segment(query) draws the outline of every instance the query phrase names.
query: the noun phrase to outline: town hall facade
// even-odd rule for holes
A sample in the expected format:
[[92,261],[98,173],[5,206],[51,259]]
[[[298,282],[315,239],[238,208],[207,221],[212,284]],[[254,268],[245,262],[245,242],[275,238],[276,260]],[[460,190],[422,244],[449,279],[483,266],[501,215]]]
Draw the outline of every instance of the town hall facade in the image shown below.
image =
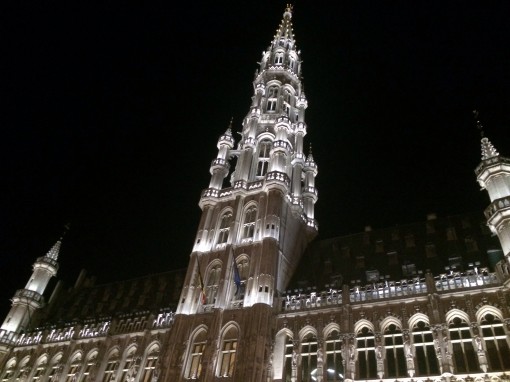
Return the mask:
[[[288,5],[270,46],[263,52],[254,80],[251,105],[239,129],[240,138],[235,140],[232,124],[217,140],[217,154],[210,164],[210,181],[198,200],[202,212],[187,269],[170,271],[115,283],[96,285],[83,273],[71,289],[46,290],[51,278],[57,275],[62,238],[45,255],[35,259],[32,275],[23,289],[13,291],[12,306],[0,329],[0,381],[59,381],[176,382],[191,381],[288,382],[381,380],[388,381],[509,381],[510,365],[510,159],[501,156],[487,137],[481,138],[482,161],[475,171],[476,179],[492,200],[482,216],[460,216],[446,221],[431,214],[423,224],[384,232],[367,229],[359,235],[312,243],[319,229],[313,210],[319,194],[314,181],[319,169],[305,140],[308,127],[304,116],[308,105],[301,78],[301,53],[296,44],[292,22],[292,8]],[[372,255],[381,265],[367,270],[364,265]],[[449,251],[451,243],[462,243],[463,250],[454,254]],[[334,262],[347,264],[343,273],[334,270]],[[407,253],[410,260],[401,261],[401,253]],[[441,270],[433,268],[445,260]]]

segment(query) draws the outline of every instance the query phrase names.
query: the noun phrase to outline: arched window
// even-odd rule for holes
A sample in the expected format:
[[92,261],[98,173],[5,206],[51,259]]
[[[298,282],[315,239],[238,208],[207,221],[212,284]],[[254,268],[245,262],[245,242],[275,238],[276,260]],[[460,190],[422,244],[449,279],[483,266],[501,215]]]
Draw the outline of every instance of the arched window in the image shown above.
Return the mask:
[[207,277],[206,285],[205,290],[206,300],[206,304],[213,304],[216,302],[216,298],[221,274],[221,264],[217,263],[210,268]]
[[385,377],[406,377],[407,375],[406,360],[403,347],[403,338],[401,329],[394,324],[390,324],[386,329],[384,333],[384,342],[386,354],[386,370]]
[[226,212],[221,216],[220,221],[218,232],[218,234],[217,245],[221,246],[226,244],[228,240],[232,218],[232,213],[230,212]]
[[[487,312],[483,318],[480,325],[480,328],[482,332],[488,359],[490,371],[504,371],[510,369],[510,353],[508,341],[508,337],[505,332],[503,324],[499,318]],[[481,339],[477,338],[475,342],[480,350],[483,349]]]
[[344,379],[344,372],[342,362],[342,340],[340,334],[337,330],[333,330],[327,337],[325,342],[326,346],[326,356],[324,368],[326,371],[326,381],[330,382],[343,381]]
[[10,380],[14,375],[16,367],[16,359],[14,358],[7,362],[5,369],[5,371],[2,376],[2,382],[6,382]]
[[267,93],[267,100],[266,109],[268,112],[272,112],[276,111],[277,103],[278,87],[276,86],[272,86],[268,88]]
[[452,344],[453,359],[454,363],[454,368],[457,373],[466,373],[479,371],[479,367],[476,354],[473,346],[471,332],[468,324],[460,319],[459,317],[455,317],[449,324],[449,330],[450,340]]
[[316,372],[317,366],[317,352],[318,348],[317,339],[314,333],[309,333],[304,336],[301,342],[301,352],[300,372],[302,381],[308,381],[314,377]]
[[260,142],[258,148],[258,158],[257,171],[256,176],[265,176],[268,170],[270,158],[270,153],[272,144],[270,140],[265,139]]
[[115,350],[110,353],[104,373],[103,379],[102,380],[103,382],[107,382],[111,381],[113,375],[116,371],[119,365],[119,354],[118,350]]
[[283,63],[283,59],[284,55],[283,52],[277,52],[275,55],[274,59],[274,63],[277,64],[281,64]]
[[33,375],[32,378],[33,381],[40,381],[44,375],[46,371],[47,367],[47,357],[45,356],[39,360]]
[[244,217],[243,225],[242,230],[242,237],[243,241],[246,241],[254,238],[255,228],[257,213],[257,208],[254,206],[250,206],[246,211]]
[[82,357],[81,353],[75,355],[68,370],[66,378],[66,382],[74,382],[74,380],[76,380],[80,373],[82,364]]
[[377,378],[377,368],[375,352],[375,342],[374,333],[367,327],[365,326],[358,331],[356,342],[357,340],[358,364],[358,379],[366,379]]
[[50,364],[51,369],[50,370],[48,377],[48,381],[57,381],[59,378],[63,368],[63,364],[60,362],[63,354],[59,354],[53,358]]
[[289,90],[285,88],[284,93],[284,98],[283,109],[286,115],[289,116],[290,116],[291,104],[291,94]]
[[238,330],[236,326],[232,326],[224,333],[221,346],[220,355],[219,353],[220,358],[218,374],[219,377],[232,377],[235,365],[236,355],[238,340]]
[[412,329],[412,335],[416,358],[415,366],[417,376],[426,376],[439,374],[439,367],[436,353],[434,347],[433,335],[428,324],[423,321],[418,321]]
[[194,335],[190,343],[189,353],[187,359],[187,363],[185,371],[185,378],[192,379],[197,379],[200,377],[202,369],[202,356],[205,348],[207,331],[204,329],[199,329]]
[[133,346],[132,347],[128,349],[125,356],[125,360],[121,370],[121,376],[120,381],[125,381],[128,374],[133,374],[134,370],[136,366],[136,362],[135,358],[136,348],[137,347]]
[[143,369],[143,373],[140,379],[140,382],[151,382],[154,375],[156,366],[158,359],[160,350],[159,346],[154,346],[149,352],[146,358],[145,363]]
[[93,371],[97,362],[97,355],[98,355],[97,351],[92,351],[94,352],[89,353],[85,364],[85,368],[83,374],[83,378],[85,381],[89,379],[87,378],[92,378],[91,376],[94,374]]

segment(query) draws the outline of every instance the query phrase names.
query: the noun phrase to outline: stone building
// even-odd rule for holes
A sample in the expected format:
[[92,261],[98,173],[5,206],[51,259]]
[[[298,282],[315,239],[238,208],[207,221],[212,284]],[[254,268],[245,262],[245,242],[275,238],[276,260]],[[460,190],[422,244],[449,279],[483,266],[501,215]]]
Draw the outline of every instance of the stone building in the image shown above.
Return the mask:
[[318,229],[313,210],[319,196],[314,182],[319,170],[311,152],[305,153],[307,101],[301,80],[301,57],[294,38],[291,7],[287,7],[270,46],[264,51],[254,81],[251,107],[242,123],[241,138],[235,143],[231,125],[217,140],[218,153],[210,165],[211,181],[199,200],[202,213],[187,270],[156,274],[116,283],[97,286],[83,274],[69,290],[57,286],[48,299],[47,282],[57,274],[61,240],[34,263],[32,275],[25,287],[15,292],[11,308],[0,329],[0,381],[254,381],[331,381],[374,380],[501,381],[509,379],[510,284],[510,160],[500,155],[487,138],[482,138],[482,160],[475,172],[479,184],[488,191],[491,201],[484,217],[473,214],[444,218],[430,214],[425,222],[356,234],[312,243]]

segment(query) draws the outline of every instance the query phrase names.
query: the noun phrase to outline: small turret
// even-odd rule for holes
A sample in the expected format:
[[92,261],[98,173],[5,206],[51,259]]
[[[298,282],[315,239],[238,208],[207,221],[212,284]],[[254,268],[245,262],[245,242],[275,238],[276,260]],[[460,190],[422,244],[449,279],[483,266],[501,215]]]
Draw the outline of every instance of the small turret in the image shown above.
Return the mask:
[[[485,213],[488,225],[493,233],[498,235],[504,253],[509,263],[510,247],[510,159],[500,155],[488,138],[484,136],[483,130],[480,122],[477,120],[478,127],[481,131],[482,136],[481,141],[481,162],[475,170],[477,180],[480,185],[482,190],[487,189],[491,202],[491,204],[486,208]],[[475,112],[476,118],[479,114]]]
[[10,333],[18,333],[30,326],[33,315],[35,311],[44,305],[43,294],[51,278],[55,276],[58,269],[58,265],[57,261],[60,250],[62,237],[52,247],[45,256],[39,257],[33,265],[33,272],[24,289],[17,290],[12,300],[12,306],[0,329],[0,343],[2,337]]

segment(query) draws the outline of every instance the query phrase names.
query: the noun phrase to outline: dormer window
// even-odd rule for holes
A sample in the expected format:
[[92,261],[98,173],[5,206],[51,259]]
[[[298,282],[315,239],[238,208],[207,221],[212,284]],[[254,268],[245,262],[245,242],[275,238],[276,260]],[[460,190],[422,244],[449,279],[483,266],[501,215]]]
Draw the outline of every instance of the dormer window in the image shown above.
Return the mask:
[[283,55],[284,57],[283,53],[279,52],[275,54],[274,61],[275,64],[283,64]]

